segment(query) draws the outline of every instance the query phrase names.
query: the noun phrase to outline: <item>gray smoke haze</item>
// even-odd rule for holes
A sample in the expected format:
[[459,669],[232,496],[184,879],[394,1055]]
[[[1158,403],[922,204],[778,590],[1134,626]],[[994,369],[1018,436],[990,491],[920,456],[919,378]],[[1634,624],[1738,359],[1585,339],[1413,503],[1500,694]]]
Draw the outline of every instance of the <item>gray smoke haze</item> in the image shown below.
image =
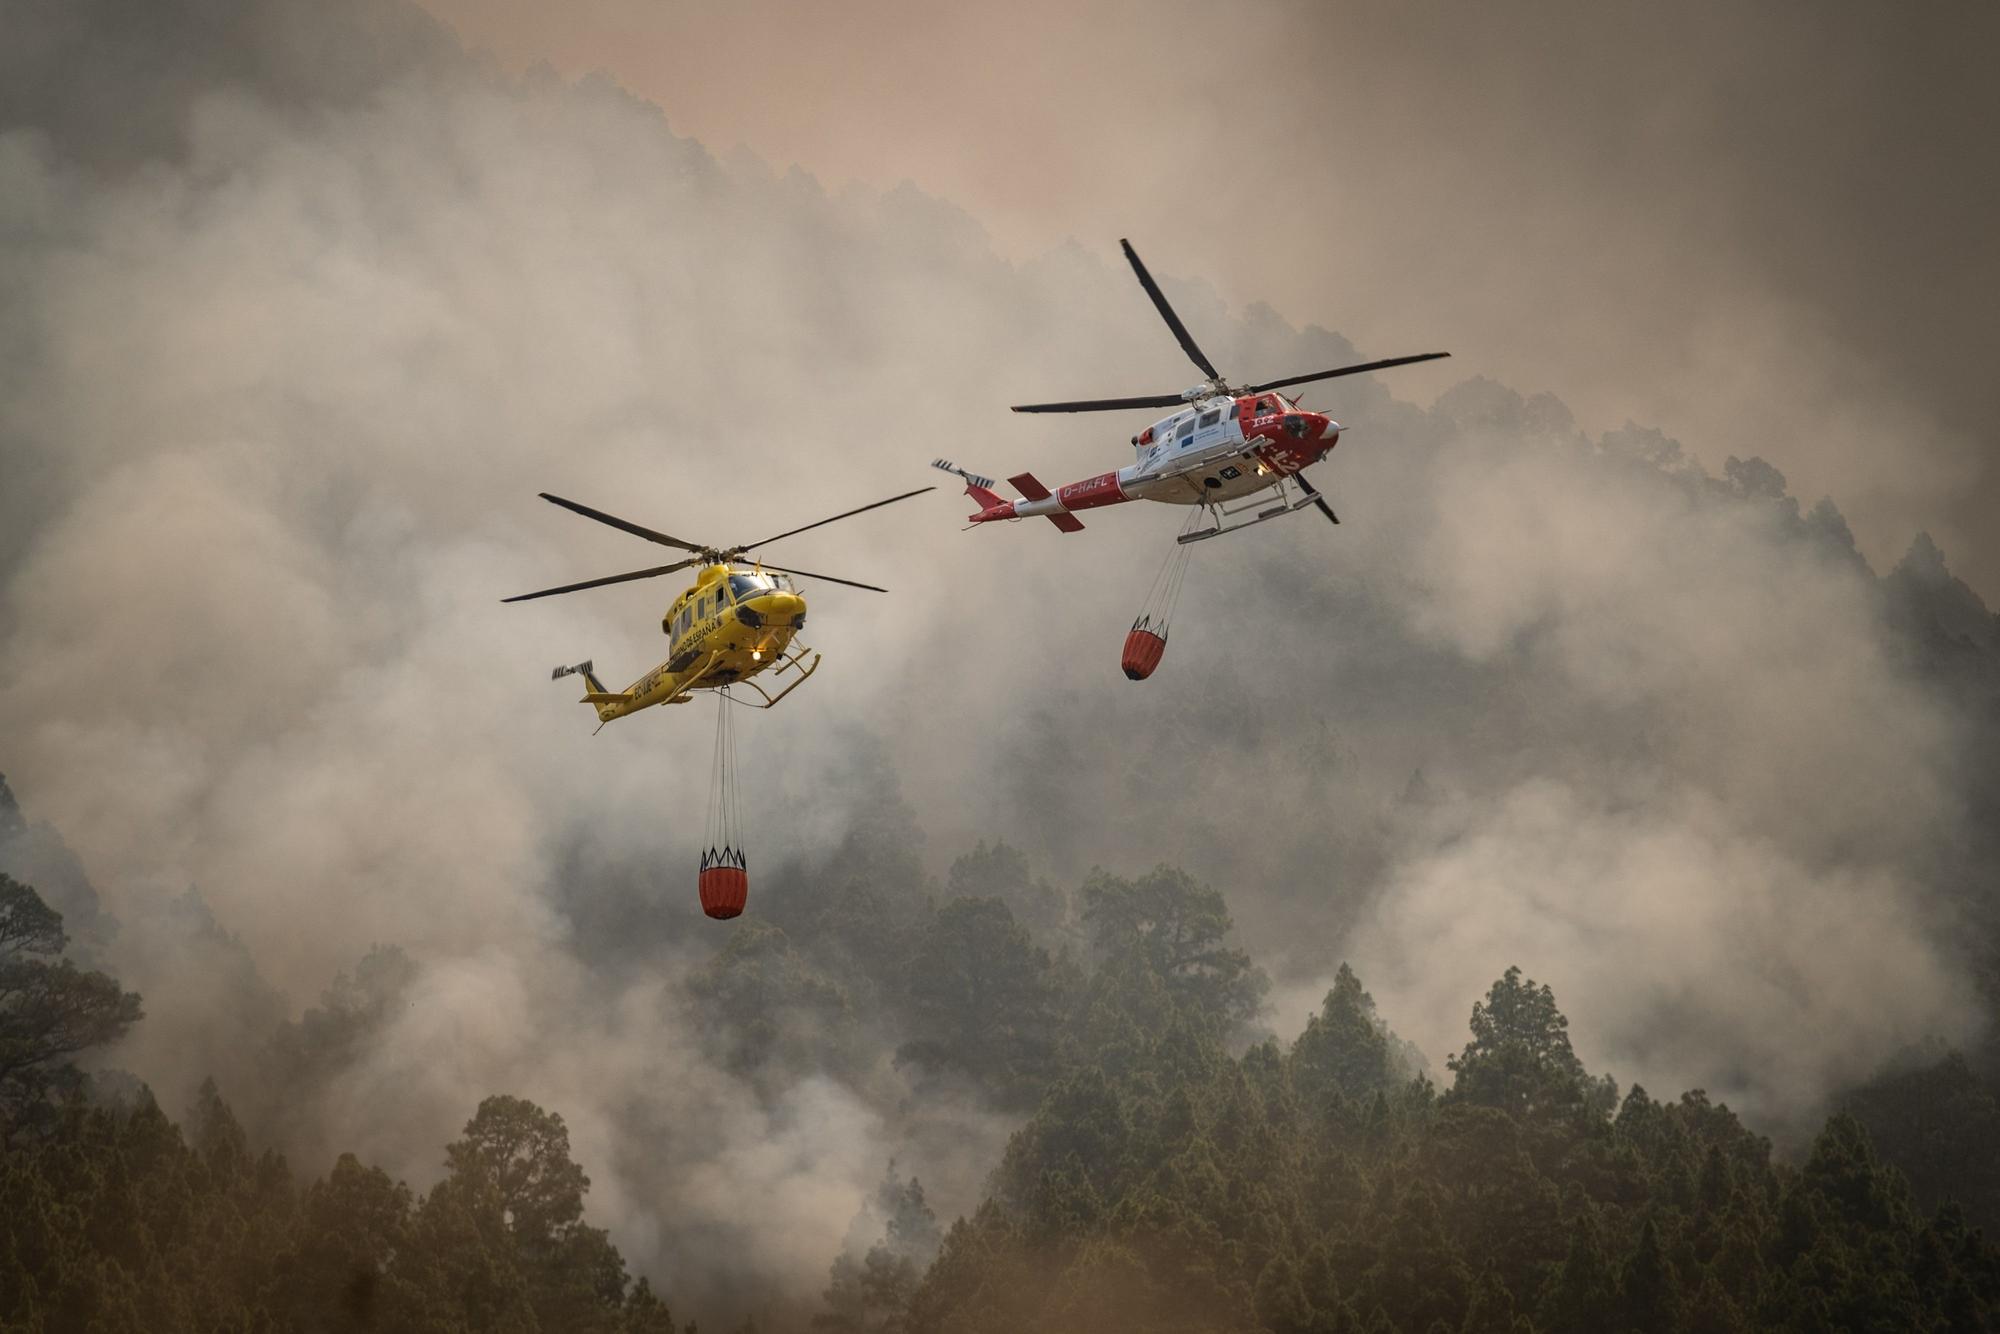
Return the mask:
[[[2000,9],[1971,0],[1890,9],[1864,0],[1700,0],[1666,7],[1559,0],[1469,6],[1445,0],[1244,0],[1221,11],[1195,0],[966,6],[875,0],[820,7],[765,0],[719,5],[658,0],[424,0],[425,5],[512,69],[605,70],[662,105],[680,132],[808,167],[835,184],[913,182],[976,211],[1006,254],[1026,258],[1063,240],[1140,236],[1157,266],[1178,255],[1238,301],[1269,300],[1291,319],[1329,319],[1395,348],[1444,345],[1502,382],[1553,389],[1593,434],[1631,419],[1665,428],[1715,472],[1729,455],[1764,454],[1811,493],[1839,495],[1871,560],[1893,562],[1917,527],[1933,530],[1982,589],[2000,588],[2000,545],[1987,518],[2000,504],[1993,450],[2000,386],[1986,366],[1991,300],[2000,286],[2000,158],[1989,151],[2000,91],[1986,70],[2000,37]],[[1399,371],[1397,391],[1428,400],[1464,373],[1450,365]]]
[[[845,1071],[804,1061],[759,1084],[719,1061],[687,999],[689,980],[733,929],[705,923],[692,903],[713,709],[656,710],[603,732],[547,669],[588,655],[621,684],[657,660],[661,584],[502,608],[500,596],[645,564],[640,544],[537,502],[552,490],[699,541],[737,541],[923,483],[931,456],[1062,481],[1123,462],[1124,421],[1028,422],[1002,410],[1023,397],[1172,388],[1190,376],[1108,242],[1004,260],[973,217],[913,188],[840,190],[675,136],[660,110],[601,79],[503,78],[410,10],[369,4],[339,23],[302,4],[219,11],[183,41],[106,4],[28,7],[0,128],[0,578],[0,761],[31,812],[60,828],[123,927],[103,955],[147,999],[148,1017],[117,1056],[176,1107],[204,1072],[245,1069],[244,1048],[383,943],[408,951],[415,978],[291,1131],[311,1155],[349,1147],[421,1186],[481,1095],[505,1089],[563,1113],[594,1184],[589,1206],[638,1268],[696,1307],[763,1291],[780,1314],[809,1301],[892,1155],[948,1216],[972,1206],[1009,1123],[967,1100],[915,1097],[876,1034]],[[1460,1041],[1471,1000],[1510,962],[1555,985],[1588,1062],[1659,1091],[1701,1086],[1780,1123],[1923,1036],[1973,1037],[1979,1013],[1939,887],[1963,824],[1957,720],[1899,661],[1871,575],[1834,509],[1798,510],[1755,465],[1713,478],[1656,433],[1583,433],[1560,402],[1471,378],[1425,408],[1355,380],[1307,396],[1351,427],[1325,476],[1344,525],[1302,518],[1198,548],[1166,666],[1142,688],[1117,675],[1116,647],[1181,516],[1145,506],[1102,514],[1070,538],[1033,526],[959,534],[967,502],[943,492],[787,544],[798,565],[891,585],[891,597],[809,585],[822,675],[742,733],[755,865],[814,864],[901,789],[937,873],[980,838],[1006,837],[1058,881],[1177,860],[1228,891],[1246,942],[1278,979],[1272,1024],[1289,1039],[1345,956],[1435,1067]],[[1207,259],[1149,252],[1186,320],[1226,370],[1273,375],[1403,350],[1377,328],[1304,329],[1175,277]],[[74,79],[48,75],[82,31],[103,42]]]

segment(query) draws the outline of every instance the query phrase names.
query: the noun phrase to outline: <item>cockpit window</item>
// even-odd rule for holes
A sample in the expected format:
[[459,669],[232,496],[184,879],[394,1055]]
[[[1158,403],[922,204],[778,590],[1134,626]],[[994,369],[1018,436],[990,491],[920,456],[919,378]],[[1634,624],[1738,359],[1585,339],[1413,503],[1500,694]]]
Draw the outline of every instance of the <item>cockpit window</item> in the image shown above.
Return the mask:
[[1176,431],[1177,438],[1184,439],[1191,436],[1195,428],[1194,418],[1191,416],[1180,421]]
[[741,600],[772,591],[776,586],[775,582],[768,576],[760,574],[732,573],[728,579],[729,587],[735,600]]
[[1262,397],[1257,400],[1253,407],[1253,414],[1260,416],[1276,413],[1280,410],[1275,399],[1268,397]]
[[1213,426],[1220,420],[1222,410],[1218,408],[1204,412],[1199,416],[1198,427],[1204,429]]

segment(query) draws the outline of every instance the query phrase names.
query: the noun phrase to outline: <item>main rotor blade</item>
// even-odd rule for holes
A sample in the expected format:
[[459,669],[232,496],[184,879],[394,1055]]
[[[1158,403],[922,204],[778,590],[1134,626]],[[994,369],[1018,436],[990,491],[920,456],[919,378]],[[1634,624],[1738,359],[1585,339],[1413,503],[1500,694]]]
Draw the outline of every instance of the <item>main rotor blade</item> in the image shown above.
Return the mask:
[[1373,371],[1386,368],[1450,357],[1449,352],[1435,352],[1380,360],[1243,387],[1241,393],[1255,393],[1325,379]]
[[758,562],[761,568],[813,579],[817,579],[862,589],[887,593],[888,589],[877,586],[787,567],[781,567],[765,562]]
[[701,559],[697,558],[657,567],[567,585],[502,599],[503,602],[511,603],[613,584],[660,576],[702,563]]
[[935,486],[927,486],[850,510],[752,543],[732,548],[732,551],[740,553],[852,516],[935,490]]
[[1304,475],[1303,471],[1291,474],[1304,491],[1313,498],[1317,507],[1336,526],[1341,522],[1328,503]]
[[1187,402],[1183,395],[1156,395],[1114,399],[1075,401],[1012,406],[1011,411],[1026,413],[1086,412],[1174,406]]
[[1122,238],[1120,244],[1138,279],[1191,360],[1212,380],[1220,380],[1221,376],[1197,345],[1128,241]]
[[539,493],[541,498],[589,518],[657,543],[699,554],[708,549],[630,522],[573,501],[548,493]]

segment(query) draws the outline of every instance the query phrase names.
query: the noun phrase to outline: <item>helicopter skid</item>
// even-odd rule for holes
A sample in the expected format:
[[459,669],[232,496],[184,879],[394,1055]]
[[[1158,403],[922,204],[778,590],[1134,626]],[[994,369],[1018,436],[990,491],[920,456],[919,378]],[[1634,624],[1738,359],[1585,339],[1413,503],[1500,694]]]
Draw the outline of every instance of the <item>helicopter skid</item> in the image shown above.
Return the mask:
[[1255,493],[1242,504],[1232,508],[1222,505],[1212,507],[1216,517],[1216,527],[1180,535],[1176,539],[1179,544],[1197,542],[1240,530],[1279,517],[1296,512],[1314,502],[1314,496],[1301,490],[1296,499],[1287,498],[1286,491],[1290,478],[1282,478],[1274,489],[1278,491],[1278,503],[1259,510],[1254,517],[1226,525],[1222,520],[1242,513],[1258,502],[1263,493]]
[[[774,707],[814,673],[821,661],[821,654],[800,648],[795,648],[788,652],[784,659],[773,671],[774,677],[789,669],[797,669],[800,674],[773,697],[752,679],[746,679],[736,683],[756,691],[766,701],[761,704],[750,704],[744,701],[735,700],[733,696],[725,694],[725,698],[738,703],[743,703],[748,707],[763,709]],[[804,660],[807,652],[811,652],[810,662]]]

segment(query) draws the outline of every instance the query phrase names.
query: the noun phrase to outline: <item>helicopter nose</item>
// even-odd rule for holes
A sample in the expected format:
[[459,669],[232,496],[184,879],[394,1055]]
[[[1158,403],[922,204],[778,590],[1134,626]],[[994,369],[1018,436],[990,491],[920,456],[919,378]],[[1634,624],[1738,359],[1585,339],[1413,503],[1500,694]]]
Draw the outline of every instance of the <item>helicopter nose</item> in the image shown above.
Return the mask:
[[796,620],[805,610],[805,600],[795,592],[775,592],[758,599],[760,608],[768,621],[778,623]]
[[737,605],[736,617],[741,623],[753,627],[796,627],[803,622],[805,606],[804,598],[793,592],[773,591],[744,600]]
[[1342,429],[1340,423],[1328,417],[1324,422],[1320,435],[1320,440],[1332,442],[1337,440]]

